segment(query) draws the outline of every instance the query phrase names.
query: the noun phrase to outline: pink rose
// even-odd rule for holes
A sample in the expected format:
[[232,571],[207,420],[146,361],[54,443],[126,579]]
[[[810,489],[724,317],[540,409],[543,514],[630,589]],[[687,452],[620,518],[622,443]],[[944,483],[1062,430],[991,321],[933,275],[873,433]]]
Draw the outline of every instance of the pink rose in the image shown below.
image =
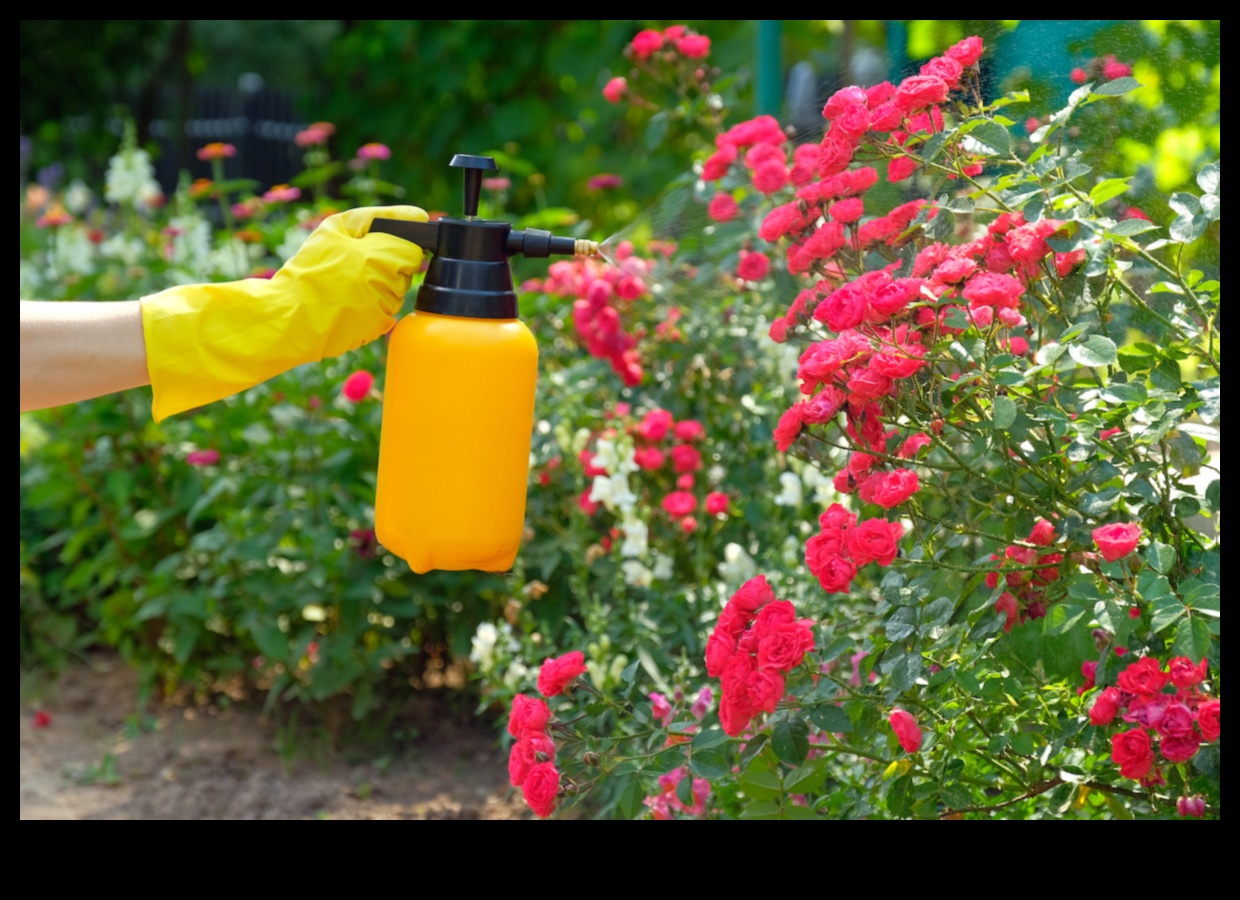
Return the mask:
[[1091,724],[1098,726],[1109,724],[1115,717],[1122,702],[1122,698],[1118,689],[1112,686],[1105,689],[1096,699],[1089,714]]
[[870,519],[860,523],[848,533],[847,540],[850,555],[858,567],[872,561],[878,562],[880,566],[889,566],[899,550],[899,541],[904,535],[903,527],[897,522],[891,522],[881,519]]
[[1006,617],[1004,628],[1005,632],[1010,632],[1013,626],[1019,622],[1019,605],[1015,596],[1005,590],[995,602],[995,609]]
[[1195,817],[1199,818],[1204,816],[1206,809],[1206,805],[1204,799],[1201,795],[1194,795],[1192,796],[1183,796],[1177,799],[1177,811],[1180,816],[1189,817]]
[[548,697],[559,695],[579,676],[585,673],[584,654],[580,651],[571,651],[555,659],[547,658],[539,670],[537,685],[539,692]]
[[638,428],[640,436],[647,441],[656,442],[662,440],[672,427],[674,419],[671,413],[661,409],[656,409],[647,413],[643,418]]
[[541,818],[546,818],[554,811],[560,786],[560,774],[553,763],[547,762],[533,766],[526,776],[522,788],[523,797],[534,813]]
[[686,473],[700,470],[703,464],[700,452],[695,448],[687,444],[680,444],[673,447],[671,453],[674,470],[679,473]]
[[517,739],[528,732],[542,732],[548,723],[550,715],[546,702],[536,698],[530,698],[523,694],[518,694],[514,696],[508,724],[508,733]]
[[189,452],[186,457],[186,462],[192,466],[201,467],[216,464],[220,457],[220,452],[216,449],[206,449],[204,450],[197,450]]
[[1191,733],[1185,735],[1165,736],[1160,740],[1160,753],[1167,760],[1174,763],[1183,763],[1191,759],[1197,752],[1201,742],[1195,733]]
[[663,35],[659,31],[649,29],[639,32],[633,39],[630,48],[635,58],[644,61],[663,46]]
[[676,40],[676,47],[683,56],[692,59],[700,59],[706,57],[709,53],[711,42],[708,37],[700,35],[686,35]]
[[1163,672],[1157,660],[1147,656],[1140,659],[1126,667],[1118,676],[1117,683],[1120,689],[1147,699],[1161,692],[1169,677]]
[[676,423],[673,429],[673,433],[676,439],[684,442],[688,442],[700,439],[705,436],[705,430],[701,423],[695,420],[687,419]]
[[860,219],[864,212],[864,202],[859,198],[849,198],[830,205],[829,212],[833,220],[846,224],[853,223]]
[[861,497],[866,502],[872,502],[885,508],[890,509],[903,503],[919,490],[919,482],[916,473],[909,469],[899,469],[877,475],[868,480],[861,490]]
[[975,64],[982,54],[984,49],[983,40],[977,36],[971,36],[963,39],[947,50],[945,55],[955,60],[965,67]]
[[669,493],[665,496],[661,504],[663,509],[674,518],[686,517],[696,509],[697,501],[693,494],[687,491],[680,490]]
[[1200,683],[1207,677],[1207,661],[1204,657],[1199,663],[1195,664],[1187,657],[1174,657],[1168,663],[1168,671],[1171,682],[1178,688],[1188,688]]
[[1111,737],[1113,762],[1120,766],[1120,773],[1124,777],[1140,780],[1153,766],[1154,759],[1149,733],[1143,728],[1136,728],[1129,731],[1117,733]]
[[1197,709],[1197,725],[1206,741],[1216,741],[1220,735],[1221,725],[1221,701],[1214,699],[1201,704]]
[[708,514],[713,515],[726,514],[730,504],[730,499],[726,493],[718,492],[710,492],[705,499],[705,508]]
[[1031,531],[1028,540],[1031,543],[1041,546],[1049,546],[1056,540],[1056,535],[1054,525],[1046,519],[1039,519]]
[[915,753],[921,748],[922,732],[912,714],[901,709],[894,709],[890,715],[889,720],[890,725],[904,751],[908,753]]
[[619,103],[628,90],[627,81],[624,77],[614,77],[608,81],[603,90],[603,94],[606,100],[610,103],[615,104]]
[[739,206],[730,193],[721,193],[714,196],[708,205],[708,214],[713,221],[720,222],[726,222],[736,217],[739,211]]
[[1133,552],[1139,542],[1142,532],[1140,525],[1136,523],[1113,523],[1093,529],[1092,536],[1094,541],[1104,559],[1109,562],[1113,562]]

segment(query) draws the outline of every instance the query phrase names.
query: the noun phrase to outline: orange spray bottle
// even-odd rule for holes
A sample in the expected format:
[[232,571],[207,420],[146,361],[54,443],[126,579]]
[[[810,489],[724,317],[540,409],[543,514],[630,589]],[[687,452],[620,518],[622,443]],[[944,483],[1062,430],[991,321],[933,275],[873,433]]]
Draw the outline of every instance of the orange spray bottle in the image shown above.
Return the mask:
[[597,253],[597,243],[558,237],[537,229],[513,230],[510,223],[476,218],[483,172],[498,168],[490,157],[456,154],[450,165],[465,169],[465,216],[426,223],[376,219],[370,229],[404,237],[433,254],[413,311],[399,322],[391,334],[386,378],[375,513],[376,537],[385,547],[406,560],[414,571],[475,569],[499,572],[512,568],[523,532],[538,356],[535,339],[520,320],[508,257],[519,253],[532,257]]

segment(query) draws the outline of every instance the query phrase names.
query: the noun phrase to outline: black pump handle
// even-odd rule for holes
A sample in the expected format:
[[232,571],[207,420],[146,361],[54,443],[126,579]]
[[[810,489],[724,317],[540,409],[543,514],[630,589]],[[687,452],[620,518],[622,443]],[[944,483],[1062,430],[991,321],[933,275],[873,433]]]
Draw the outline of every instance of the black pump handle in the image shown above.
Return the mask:
[[436,252],[438,244],[439,233],[437,225],[432,222],[421,222],[397,219],[374,218],[368,233],[385,233],[401,238],[417,245],[427,252],[432,253]]

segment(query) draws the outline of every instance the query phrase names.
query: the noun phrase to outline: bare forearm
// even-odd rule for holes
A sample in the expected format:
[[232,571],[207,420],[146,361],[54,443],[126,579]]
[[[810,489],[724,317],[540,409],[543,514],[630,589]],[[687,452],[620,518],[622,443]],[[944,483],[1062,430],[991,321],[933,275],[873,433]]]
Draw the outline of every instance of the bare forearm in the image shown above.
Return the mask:
[[149,383],[139,300],[107,303],[20,301],[20,408],[23,412],[87,399]]

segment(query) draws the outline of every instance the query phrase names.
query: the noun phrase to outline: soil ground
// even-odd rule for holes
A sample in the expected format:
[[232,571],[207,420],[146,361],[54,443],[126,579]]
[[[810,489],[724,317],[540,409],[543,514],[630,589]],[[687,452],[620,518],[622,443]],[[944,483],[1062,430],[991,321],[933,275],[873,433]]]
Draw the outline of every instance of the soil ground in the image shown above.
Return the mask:
[[[290,745],[286,734],[258,711],[234,706],[227,709],[163,706],[136,716],[137,680],[134,673],[115,658],[101,657],[68,672],[56,681],[35,686],[23,675],[20,693],[20,819],[221,819],[320,818],[361,819],[528,818],[528,810],[507,783],[506,762],[493,728],[462,722],[430,703],[419,715],[416,738],[397,755],[363,750],[332,751],[321,738],[281,754],[277,747]],[[52,719],[47,727],[36,727],[35,701]]]

